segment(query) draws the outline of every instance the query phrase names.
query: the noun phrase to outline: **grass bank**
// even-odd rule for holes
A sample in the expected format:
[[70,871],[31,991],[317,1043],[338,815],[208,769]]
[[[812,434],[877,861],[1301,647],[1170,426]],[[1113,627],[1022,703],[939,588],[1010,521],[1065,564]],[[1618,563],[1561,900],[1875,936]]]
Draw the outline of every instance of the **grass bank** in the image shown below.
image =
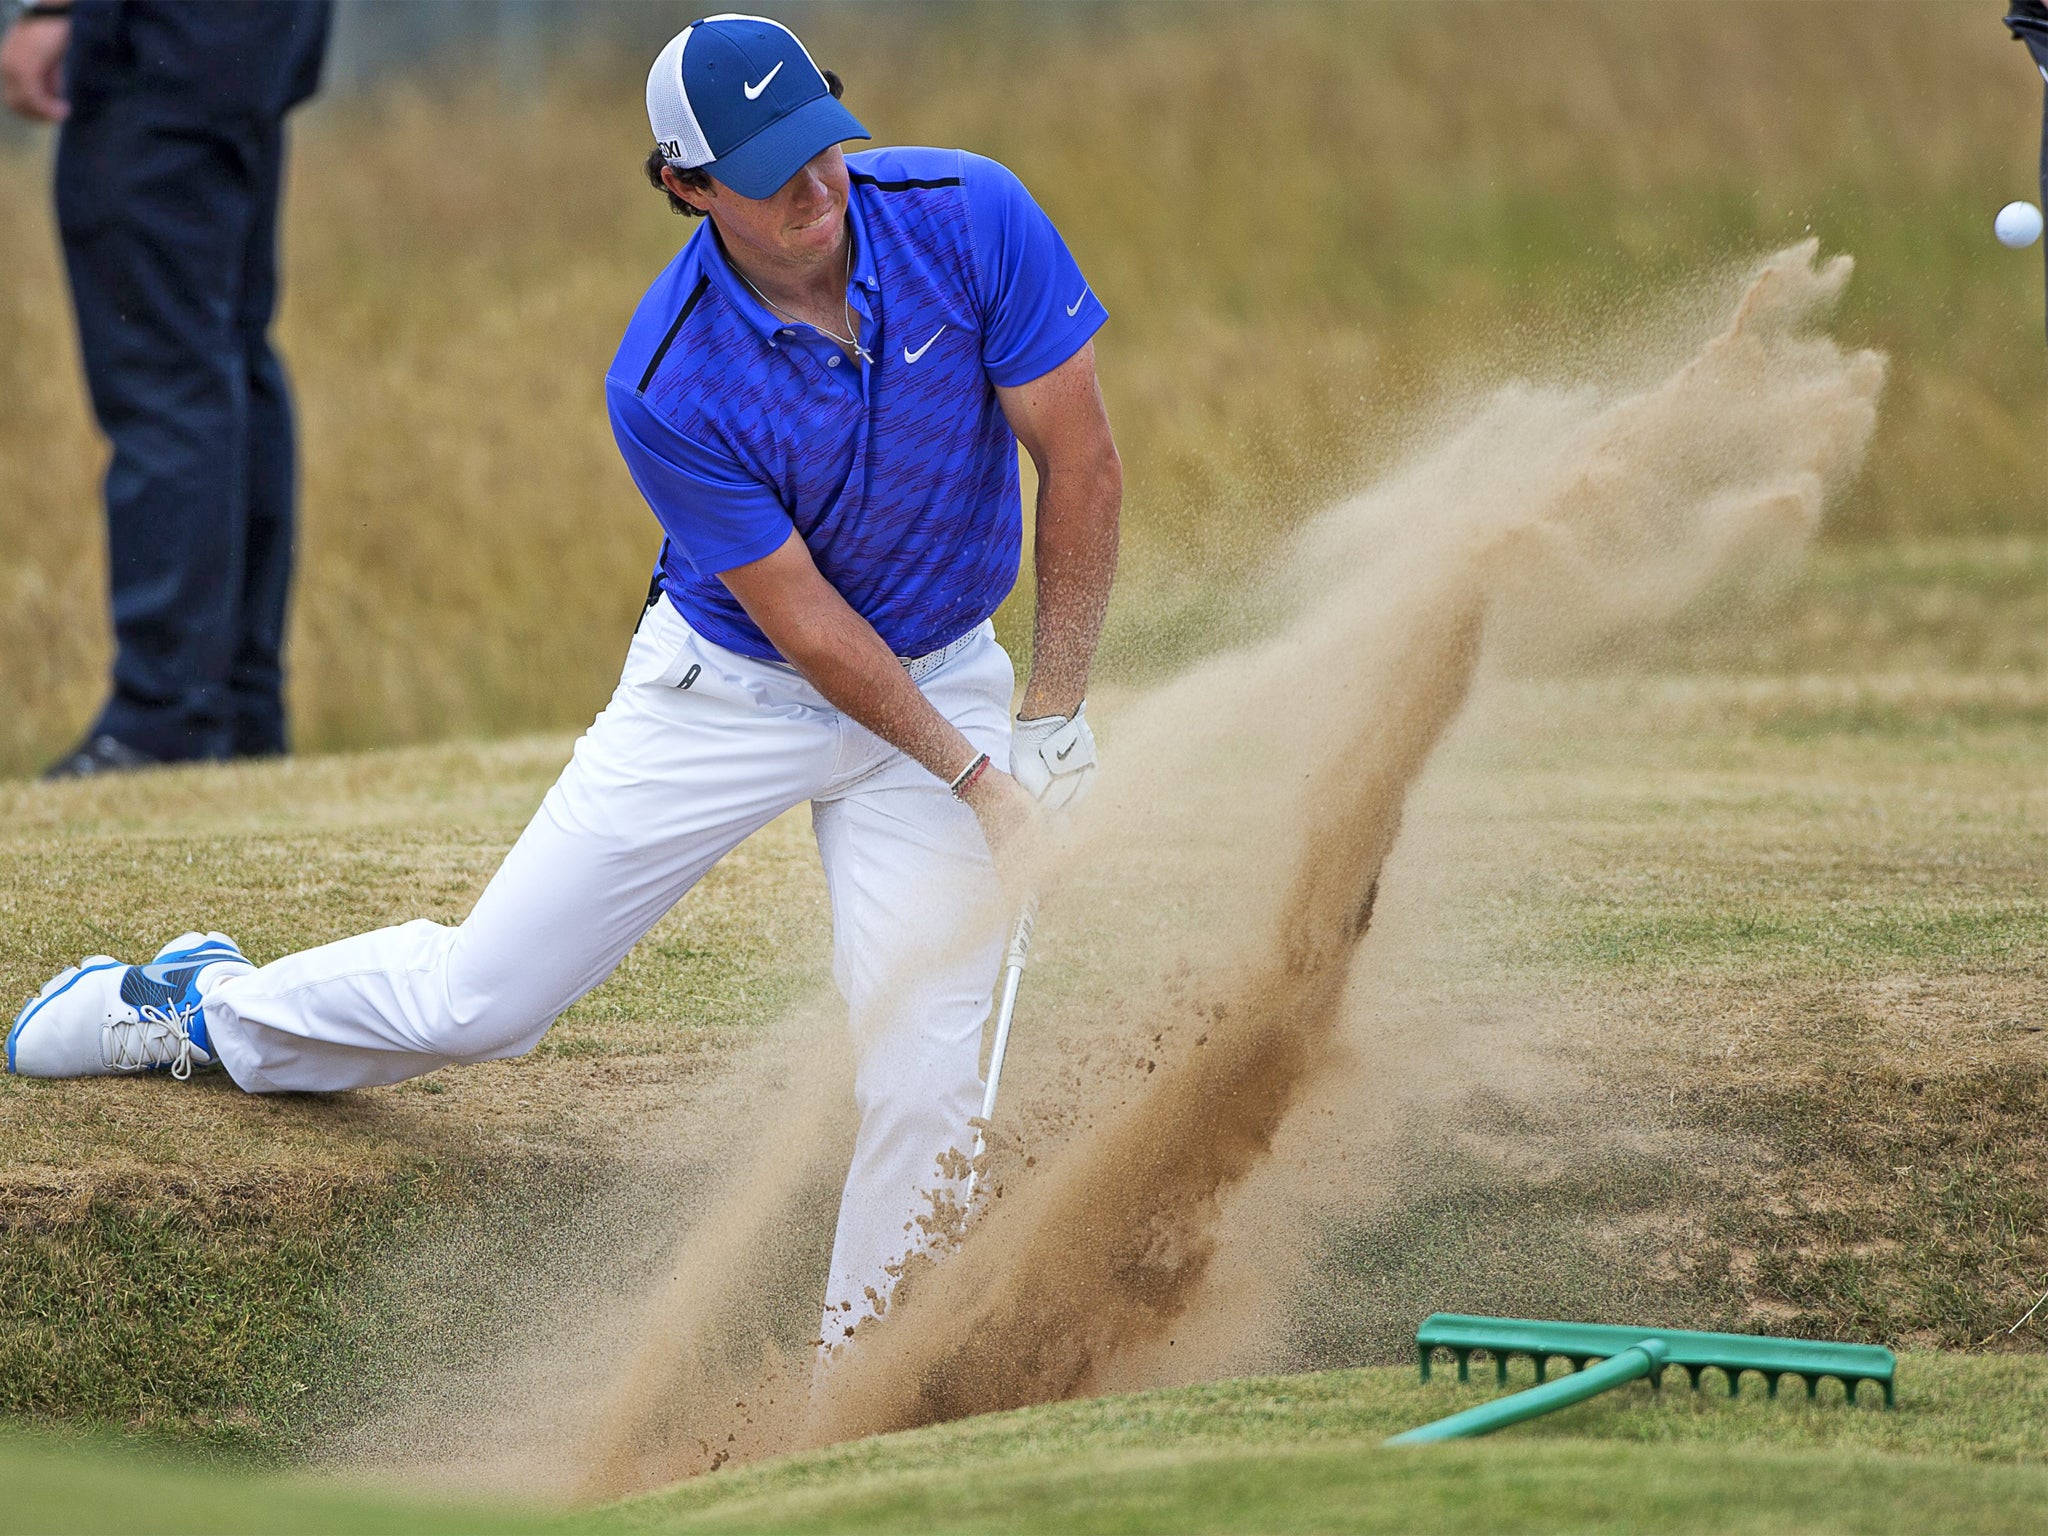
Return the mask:
[[102,1170],[8,1170],[0,1184],[8,1206],[0,1219],[0,1309],[10,1321],[0,1340],[0,1416],[17,1420],[109,1426],[192,1450],[268,1459],[296,1451],[312,1384],[344,1368],[369,1325],[361,1278],[384,1252],[467,1194],[431,1163],[378,1174],[284,1166],[230,1176],[168,1177],[152,1168],[115,1176]]

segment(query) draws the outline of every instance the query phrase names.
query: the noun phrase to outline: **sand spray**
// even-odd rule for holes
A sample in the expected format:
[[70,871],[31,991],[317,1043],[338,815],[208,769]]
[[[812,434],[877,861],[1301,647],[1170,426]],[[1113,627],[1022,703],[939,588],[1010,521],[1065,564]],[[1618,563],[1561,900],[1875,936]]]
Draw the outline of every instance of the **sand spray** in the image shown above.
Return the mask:
[[[941,1262],[913,1262],[885,1315],[868,1325],[813,1388],[809,1274],[789,1283],[840,1146],[809,1126],[832,1121],[847,1071],[812,1027],[754,1049],[731,1069],[761,1109],[740,1139],[692,1104],[649,1134],[706,1167],[673,1248],[632,1227],[633,1281],[534,1331],[532,1349],[581,1360],[540,1402],[473,1415],[473,1428],[528,1491],[608,1497],[755,1455],[1150,1381],[1191,1379],[1230,1351],[1181,1347],[1206,1308],[1211,1331],[1233,1328],[1218,1283],[1280,1262],[1231,1247],[1288,1222],[1242,1199],[1316,1201],[1275,1174],[1272,1151],[1302,1107],[1371,1097],[1382,1120],[1402,1078],[1346,1029],[1373,987],[1373,914],[1410,897],[1386,876],[1409,796],[1442,739],[1493,676],[1630,643],[1699,597],[1794,561],[1860,463],[1876,422],[1883,359],[1839,345],[1818,327],[1851,268],[1806,242],[1715,286],[1709,321],[1661,318],[1616,367],[1561,384],[1514,383],[1453,406],[1380,483],[1312,519],[1265,580],[1279,622],[1261,642],[1210,657],[1107,718],[1102,784],[1062,836],[1041,919],[1055,940],[1107,955],[1087,1000],[1040,1001],[1013,1060],[989,1181],[998,1192]],[[1403,1048],[1426,1059],[1427,1034]]]
[[[1278,898],[1244,950],[1140,1011],[1187,1043],[1124,1107],[1066,1147],[975,1228],[958,1253],[912,1272],[890,1312],[837,1373],[809,1433],[821,1443],[1097,1390],[1107,1365],[1169,1336],[1213,1262],[1221,1203],[1265,1160],[1288,1113],[1321,1075],[1355,1067],[1338,1045],[1342,1006],[1411,787],[1466,699],[1484,651],[1551,652],[1665,617],[1741,561],[1805,542],[1817,527],[1827,493],[1856,465],[1874,423],[1881,365],[1800,330],[1849,275],[1846,258],[1815,267],[1810,246],[1767,262],[1706,348],[1653,387],[1611,401],[1506,391],[1447,445],[1313,530],[1324,590],[1276,642],[1231,665],[1266,682],[1229,690],[1240,718],[1206,710],[1225,729],[1277,729],[1291,741],[1293,834],[1268,845],[1282,872]],[[1139,758],[1153,761],[1216,686],[1201,670],[1153,709]],[[1551,450],[1540,454],[1515,427],[1549,416]],[[1464,479],[1485,488],[1471,501],[1445,499],[1440,487]]]

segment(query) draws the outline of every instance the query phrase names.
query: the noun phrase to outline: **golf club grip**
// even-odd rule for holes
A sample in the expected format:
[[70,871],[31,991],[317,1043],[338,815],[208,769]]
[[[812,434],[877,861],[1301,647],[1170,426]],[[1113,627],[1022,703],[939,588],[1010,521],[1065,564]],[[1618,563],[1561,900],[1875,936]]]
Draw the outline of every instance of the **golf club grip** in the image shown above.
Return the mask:
[[1021,971],[1025,968],[1033,936],[1038,899],[1035,895],[1024,903],[1014,926],[1005,962],[1006,970]]

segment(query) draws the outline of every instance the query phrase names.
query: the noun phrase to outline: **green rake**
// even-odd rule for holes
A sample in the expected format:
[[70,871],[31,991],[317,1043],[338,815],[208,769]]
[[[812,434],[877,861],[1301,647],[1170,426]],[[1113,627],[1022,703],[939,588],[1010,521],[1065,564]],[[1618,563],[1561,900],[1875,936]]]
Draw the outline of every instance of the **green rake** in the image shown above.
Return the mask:
[[[1416,1335],[1421,1378],[1429,1381],[1433,1351],[1447,1348],[1456,1358],[1459,1381],[1468,1381],[1471,1354],[1482,1350],[1493,1360],[1498,1382],[1506,1384],[1509,1356],[1520,1354],[1532,1358],[1538,1385],[1392,1437],[1387,1445],[1426,1443],[1481,1435],[1585,1400],[1645,1376],[1658,1388],[1665,1368],[1684,1368],[1695,1391],[1708,1367],[1722,1371],[1730,1397],[1737,1395],[1745,1371],[1763,1376],[1769,1397],[1777,1397],[1781,1378],[1792,1375],[1804,1381],[1808,1399],[1815,1399],[1821,1379],[1834,1376],[1852,1404],[1862,1382],[1879,1384],[1886,1409],[1894,1406],[1895,1355],[1879,1346],[1692,1331],[1510,1319],[1438,1313],[1424,1320]],[[1570,1374],[1546,1383],[1547,1362],[1560,1357],[1570,1362]]]

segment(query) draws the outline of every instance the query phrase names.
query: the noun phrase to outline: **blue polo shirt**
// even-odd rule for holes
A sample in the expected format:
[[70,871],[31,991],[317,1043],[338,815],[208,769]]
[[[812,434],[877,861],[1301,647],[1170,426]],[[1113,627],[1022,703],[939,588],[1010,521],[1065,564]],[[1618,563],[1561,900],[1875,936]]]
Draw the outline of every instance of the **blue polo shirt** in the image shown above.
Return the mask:
[[657,580],[697,633],[755,659],[781,660],[718,576],[772,553],[796,530],[823,575],[900,656],[919,656],[943,646],[991,615],[1016,582],[1023,538],[1016,444],[994,390],[1035,380],[1072,357],[1108,318],[1058,233],[1015,176],[998,163],[960,150],[892,147],[849,155],[854,262],[848,293],[867,356],[850,362],[829,338],[769,311],[732,268],[706,219],[637,308],[606,379],[614,435],[633,478],[667,534]]

